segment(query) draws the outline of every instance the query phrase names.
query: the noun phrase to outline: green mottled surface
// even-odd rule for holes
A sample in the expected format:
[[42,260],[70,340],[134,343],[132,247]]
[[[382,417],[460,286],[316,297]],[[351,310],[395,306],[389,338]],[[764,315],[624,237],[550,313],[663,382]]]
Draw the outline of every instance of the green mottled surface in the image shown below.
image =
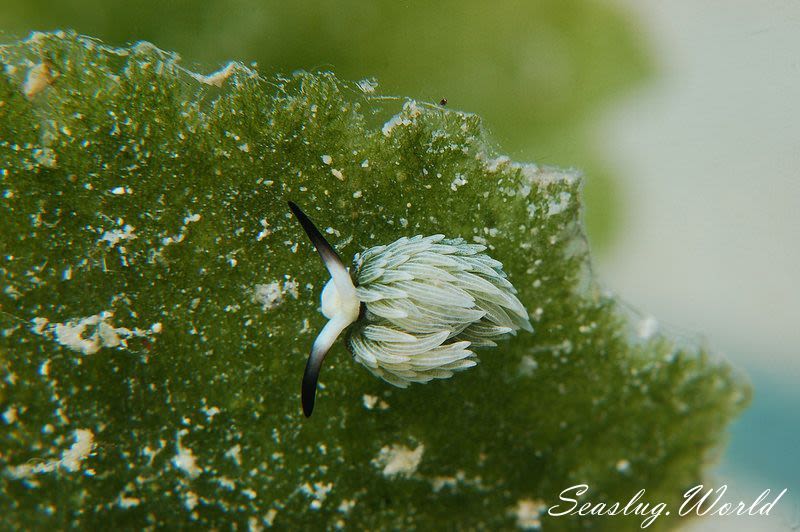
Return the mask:
[[332,69],[343,79],[377,78],[383,94],[408,96],[433,103],[447,97],[449,107],[478,113],[495,141],[516,159],[531,159],[553,165],[576,166],[591,176],[584,188],[586,227],[596,254],[610,251],[627,225],[628,191],[622,187],[616,167],[598,145],[597,118],[655,73],[650,37],[641,18],[621,4],[599,0],[540,0],[497,2],[478,0],[397,1],[393,0],[238,0],[138,0],[134,2],[115,0],[4,0],[0,16],[0,42],[26,36],[31,30],[69,27],[118,45],[145,39],[169,50],[178,50],[192,69],[208,72],[233,57],[247,64],[257,60],[260,73],[273,74],[298,70]]
[[[259,526],[458,527],[497,529],[518,527],[519,508],[553,505],[561,489],[584,482],[591,486],[591,500],[625,501],[644,486],[648,500],[676,505],[685,489],[702,480],[706,462],[717,452],[727,423],[747,403],[748,389],[729,367],[698,348],[678,347],[659,335],[637,337],[635,320],[594,285],[580,219],[580,180],[572,173],[509,162],[489,148],[478,117],[417,103],[382,99],[324,73],[261,80],[255,72],[235,65],[218,89],[180,67],[174,56],[146,44],[115,50],[73,35],[40,34],[27,41],[0,47],[0,458],[0,523],[17,527]],[[309,346],[325,319],[316,309],[327,274],[285,205],[290,198],[304,207],[344,257],[404,235],[442,233],[488,244],[490,255],[502,262],[537,330],[480,353],[480,365],[449,379],[403,390],[391,388],[351,360],[340,340],[328,358],[314,416],[306,421],[299,408],[299,383]],[[543,528],[638,528],[641,518],[542,517]],[[22,92],[30,69],[45,60],[57,77],[30,100]]]

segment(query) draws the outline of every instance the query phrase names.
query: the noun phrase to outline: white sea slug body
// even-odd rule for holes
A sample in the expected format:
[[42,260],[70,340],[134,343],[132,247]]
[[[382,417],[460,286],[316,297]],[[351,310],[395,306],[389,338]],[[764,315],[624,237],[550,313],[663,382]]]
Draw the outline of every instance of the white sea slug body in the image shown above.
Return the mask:
[[436,378],[448,378],[456,371],[476,365],[474,347],[496,347],[495,341],[521,328],[532,331],[527,313],[502,269],[502,264],[484,254],[485,246],[467,243],[462,239],[446,239],[443,235],[404,237],[389,245],[370,248],[355,257],[356,296],[365,307],[365,315],[354,327],[348,343],[356,359],[377,376],[396,386],[405,387],[412,382],[427,382]]
[[449,239],[442,235],[403,237],[388,245],[372,247],[356,255],[352,277],[330,245],[296,205],[290,202],[290,207],[315,245],[332,277],[322,291],[322,311],[329,321],[314,342],[303,379],[303,410],[308,417],[313,409],[317,381],[323,358],[339,334],[350,326],[347,343],[355,358],[375,375],[396,386],[405,387],[411,383],[451,377],[453,373],[476,365],[475,347],[496,347],[495,342],[521,329],[532,331],[527,313],[502,269],[502,264],[483,253],[485,246],[468,243],[461,238]]

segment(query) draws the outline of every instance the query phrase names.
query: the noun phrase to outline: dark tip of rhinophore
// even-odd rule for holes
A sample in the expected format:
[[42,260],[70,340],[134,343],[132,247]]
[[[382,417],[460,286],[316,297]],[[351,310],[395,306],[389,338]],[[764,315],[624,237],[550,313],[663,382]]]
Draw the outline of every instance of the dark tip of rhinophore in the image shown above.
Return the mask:
[[[301,402],[304,415],[308,418],[313,412],[318,382],[322,363],[330,347],[331,342],[326,345],[314,343],[306,365],[301,386]],[[341,266],[341,260],[335,250],[322,235],[318,229],[297,204],[288,200],[289,208],[301,225],[319,254],[328,270],[333,274],[332,268],[335,263]]]
[[299,222],[317,251],[326,267],[330,268],[329,264],[342,264],[342,261],[333,247],[324,237],[315,225],[302,210],[298,205],[291,201],[288,201],[289,208]]
[[308,361],[304,372],[301,389],[301,399],[304,415],[308,418],[313,412],[321,364],[315,364],[313,355]]

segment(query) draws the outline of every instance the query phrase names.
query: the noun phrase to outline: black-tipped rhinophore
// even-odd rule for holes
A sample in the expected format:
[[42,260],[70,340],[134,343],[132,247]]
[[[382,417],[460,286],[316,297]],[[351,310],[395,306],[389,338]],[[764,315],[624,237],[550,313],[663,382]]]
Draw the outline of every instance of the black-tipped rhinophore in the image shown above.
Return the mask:
[[301,391],[301,399],[303,411],[306,417],[310,417],[313,411],[318,380],[324,355],[315,357],[313,349],[307,362],[303,377]]
[[311,416],[314,407],[317,385],[320,372],[323,361],[338,336],[342,330],[347,324],[345,320],[335,318],[328,321],[319,334],[313,344],[311,350],[305,369],[302,382],[301,393],[303,411],[307,418]]
[[292,212],[298,220],[322,259],[324,265],[329,269],[329,264],[334,263],[344,266],[339,256],[335,250],[324,237],[314,224],[294,202],[289,201],[288,204]]
[[[306,417],[310,417],[313,411],[318,380],[323,361],[338,335],[347,324],[340,320],[332,319],[325,326],[313,344],[304,372],[301,389],[301,399],[303,411]],[[320,256],[325,266],[333,277],[334,271],[330,265],[335,265],[346,271],[340,258],[334,249],[327,241],[313,223],[295,203],[288,201],[289,207],[309,237]]]

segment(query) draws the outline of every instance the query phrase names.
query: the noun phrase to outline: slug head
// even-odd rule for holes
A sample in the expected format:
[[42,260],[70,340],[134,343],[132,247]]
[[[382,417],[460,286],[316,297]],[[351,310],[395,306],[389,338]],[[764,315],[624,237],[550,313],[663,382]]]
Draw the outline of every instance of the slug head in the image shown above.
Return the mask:
[[323,313],[329,320],[313,343],[303,376],[301,391],[303,413],[309,418],[313,411],[319,375],[324,358],[341,332],[358,318],[360,306],[355,287],[346,268],[335,250],[313,223],[297,205],[290,201],[289,208],[298,220],[314,246],[331,276],[331,280],[326,285],[321,296]]

